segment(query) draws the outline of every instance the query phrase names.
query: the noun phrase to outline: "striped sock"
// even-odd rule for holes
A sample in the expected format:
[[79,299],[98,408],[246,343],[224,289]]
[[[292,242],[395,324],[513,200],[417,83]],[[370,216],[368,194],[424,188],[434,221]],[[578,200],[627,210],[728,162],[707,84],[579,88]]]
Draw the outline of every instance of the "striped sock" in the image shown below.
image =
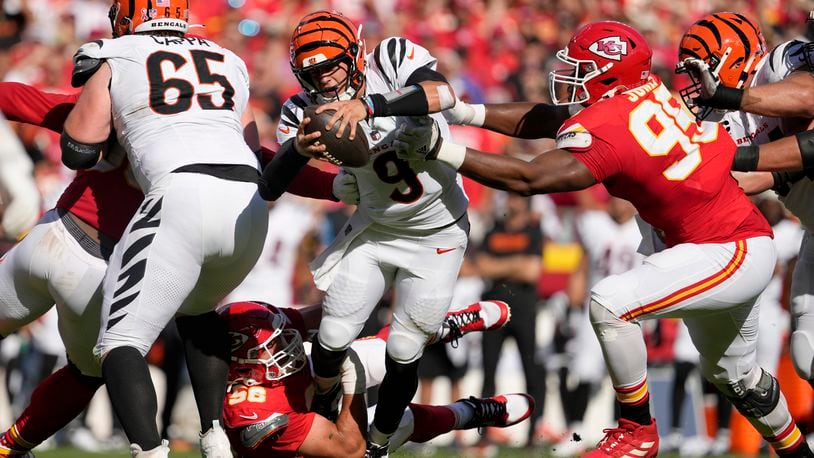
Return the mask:
[[649,391],[645,378],[636,384],[625,386],[615,386],[616,396],[617,400],[620,404],[620,416],[626,419],[643,425],[647,425],[651,424],[651,418],[649,400]]

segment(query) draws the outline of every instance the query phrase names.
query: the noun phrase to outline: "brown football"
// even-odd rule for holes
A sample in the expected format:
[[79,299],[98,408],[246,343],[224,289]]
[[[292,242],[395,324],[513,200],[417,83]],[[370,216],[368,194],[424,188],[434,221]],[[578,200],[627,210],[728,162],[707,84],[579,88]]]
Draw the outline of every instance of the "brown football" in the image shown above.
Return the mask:
[[358,123],[354,140],[348,140],[350,128],[346,127],[343,137],[337,138],[335,131],[340,123],[335,124],[330,132],[325,127],[335,110],[327,110],[319,114],[315,113],[317,106],[309,106],[304,109],[304,117],[310,118],[310,122],[305,127],[305,134],[320,131],[321,135],[318,141],[326,146],[327,150],[323,155],[324,159],[338,166],[353,167],[360,167],[367,164],[369,157],[369,147],[366,135],[360,123]]

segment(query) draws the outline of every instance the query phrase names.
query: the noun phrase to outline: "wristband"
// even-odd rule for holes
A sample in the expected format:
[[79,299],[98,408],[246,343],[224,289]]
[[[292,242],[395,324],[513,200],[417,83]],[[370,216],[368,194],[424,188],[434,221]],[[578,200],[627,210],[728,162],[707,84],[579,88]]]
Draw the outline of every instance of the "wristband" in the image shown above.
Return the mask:
[[747,172],[756,170],[759,162],[759,146],[755,145],[746,145],[736,147],[736,152],[733,159],[731,170]]
[[367,111],[367,119],[374,117],[374,108],[373,103],[369,96],[366,96],[361,98],[362,103],[364,104]]
[[483,127],[485,120],[486,110],[484,104],[470,104],[474,111],[473,116],[469,124],[469,125],[477,127]]
[[712,108],[728,110],[739,110],[741,106],[741,102],[744,94],[744,90],[719,85],[712,96],[708,100],[703,100],[701,104]]
[[809,130],[807,131],[800,132],[795,135],[801,155],[803,169],[810,169],[814,167],[814,130]]
[[[451,142],[438,140],[442,143],[434,159],[438,160],[447,164],[456,170],[460,168],[464,161],[466,156],[467,150],[466,146],[455,144]],[[428,157],[429,160],[434,158]]]
[[424,88],[418,84],[405,87],[386,94],[370,94],[365,97],[367,103],[372,109],[372,117],[407,116],[421,116],[429,114],[429,106]]

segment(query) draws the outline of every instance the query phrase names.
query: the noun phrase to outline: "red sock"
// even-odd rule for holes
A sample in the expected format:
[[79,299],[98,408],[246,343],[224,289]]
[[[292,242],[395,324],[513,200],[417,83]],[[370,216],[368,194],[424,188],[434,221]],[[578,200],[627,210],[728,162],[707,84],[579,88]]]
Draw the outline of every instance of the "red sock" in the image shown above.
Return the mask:
[[409,439],[410,441],[422,443],[453,430],[455,423],[455,415],[452,410],[444,406],[432,406],[417,404],[410,404],[409,407],[412,412],[414,419],[414,430]]
[[41,382],[33,392],[29,404],[12,426],[3,436],[0,442],[14,449],[21,450],[29,450],[53,435],[67,424],[86,408],[94,394],[103,383],[103,379],[83,375],[75,368],[65,366],[54,373]]

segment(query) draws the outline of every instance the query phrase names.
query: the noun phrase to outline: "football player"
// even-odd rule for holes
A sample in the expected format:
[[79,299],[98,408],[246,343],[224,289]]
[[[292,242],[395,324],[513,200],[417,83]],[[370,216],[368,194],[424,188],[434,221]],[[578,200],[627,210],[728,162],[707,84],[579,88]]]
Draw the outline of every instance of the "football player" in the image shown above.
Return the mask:
[[[289,176],[312,155],[323,153],[326,146],[318,143],[318,132],[305,137],[303,130],[309,119],[302,117],[305,106],[321,104],[317,111],[337,110],[327,127],[339,122],[338,137],[348,125],[352,135],[366,135],[370,149],[370,162],[363,167],[343,169],[358,182],[360,201],[357,209],[335,241],[312,264],[316,286],[326,292],[323,319],[313,351],[316,392],[314,411],[333,417],[339,393],[339,369],[347,350],[387,288],[392,286],[395,292],[393,319],[387,345],[387,374],[381,386],[381,394],[369,435],[371,456],[386,456],[388,441],[418,387],[418,363],[428,339],[438,328],[448,310],[468,239],[467,199],[457,172],[430,161],[417,168],[397,157],[393,145],[395,130],[399,123],[412,122],[405,116],[423,116],[453,106],[454,95],[444,76],[436,71],[436,60],[426,49],[406,39],[397,37],[387,38],[367,54],[360,28],[346,17],[334,11],[318,11],[304,16],[295,29],[291,41],[291,67],[304,91],[289,98],[283,106],[277,134],[281,149],[278,160],[291,165],[284,169]],[[445,120],[437,115],[442,135],[449,135]],[[357,121],[362,119],[361,132],[357,131]]]
[[0,239],[11,241],[19,240],[34,226],[40,214],[40,195],[33,177],[33,165],[24,148],[4,117],[0,113]]
[[[229,330],[232,344],[228,394],[224,409],[227,432],[238,455],[242,457],[292,456],[346,457],[362,456],[365,449],[364,433],[367,427],[365,390],[380,384],[385,372],[384,357],[387,328],[374,337],[354,340],[342,365],[342,409],[335,423],[307,409],[312,393],[312,374],[303,337],[317,327],[322,308],[318,305],[303,309],[279,308],[259,302],[240,302],[227,305],[221,312]],[[505,394],[486,399],[468,398],[444,407],[410,404],[389,444],[392,451],[408,440],[423,442],[455,429],[468,429],[486,426],[506,427],[527,419],[533,410],[534,399],[526,394]],[[507,304],[497,301],[483,301],[447,315],[444,325],[434,336],[434,341],[448,341],[473,331],[484,331],[501,327],[508,321],[509,311]]]
[[[265,206],[257,194],[257,136],[249,110],[245,110],[248,94],[248,80],[243,62],[231,53],[204,39],[184,39],[189,11],[187,1],[173,1],[164,9],[151,8],[148,2],[114,2],[110,13],[115,40],[96,41],[83,46],[76,56],[73,84],[85,86],[65,124],[61,140],[64,164],[74,169],[94,167],[114,130],[122,135],[117,139],[126,149],[138,183],[147,195],[114,250],[104,284],[101,333],[96,349],[114,406],[132,443],[132,453],[161,456],[167,453],[153,421],[155,397],[143,357],[159,331],[180,309],[179,325],[204,430],[201,443],[205,456],[229,456],[228,440],[219,426],[228,353],[225,330],[211,309],[239,281],[257,258],[267,222]],[[167,72],[165,63],[177,64],[178,72]]]
[[[0,266],[0,290],[5,306],[0,309],[0,339],[42,315],[55,304],[60,317],[60,331],[70,363],[43,381],[33,394],[30,404],[7,432],[0,437],[0,455],[25,453],[55,433],[85,408],[102,382],[100,365],[91,353],[98,334],[101,300],[100,287],[110,252],[144,196],[134,183],[123,154],[111,153],[93,169],[80,170],[58,201],[55,208],[47,213],[30,233],[7,254]],[[59,133],[78,96],[46,93],[28,85],[2,82],[0,86],[0,111],[11,120],[40,126]],[[335,175],[307,167],[288,190],[294,194],[320,199],[335,199],[332,190]],[[262,148],[263,161],[270,161],[276,153]],[[75,272],[85,272],[78,278]]]
[[[769,226],[729,173],[736,146],[720,124],[696,123],[651,70],[652,51],[640,33],[629,26],[613,21],[600,21],[583,26],[557,56],[565,68],[550,73],[550,89],[553,103],[570,107],[574,114],[558,129],[555,148],[528,162],[507,156],[487,154],[441,140],[435,126],[400,128],[397,151],[408,160],[440,161],[483,184],[524,194],[579,190],[601,181],[612,195],[631,201],[644,221],[653,226],[667,248],[646,258],[642,264],[623,274],[608,277],[592,287],[589,314],[604,355],[620,408],[619,426],[610,429],[589,456],[656,456],[658,449],[658,432],[650,413],[646,371],[646,351],[638,323],[647,318],[682,317],[700,354],[702,373],[726,395],[780,454],[812,455],[792,417],[775,378],[755,363],[758,310],[754,303],[771,278],[776,256]],[[519,125],[522,117],[506,116],[504,124]],[[486,111],[485,120],[501,114]]]
[[792,330],[790,349],[796,373],[814,387],[814,245],[809,241],[814,227],[814,207],[811,203],[813,187],[811,168],[814,164],[814,131],[804,130],[814,117],[814,81],[811,58],[814,45],[795,40],[782,43],[767,53],[758,25],[740,14],[723,12],[709,15],[692,25],[684,35],[679,48],[679,71],[688,72],[695,84],[681,91],[685,103],[701,118],[712,118],[722,121],[739,146],[732,168],[744,171],[757,170],[776,171],[772,173],[751,173],[739,177],[745,190],[752,194],[771,188],[775,190],[788,209],[798,217],[805,231],[792,278],[791,293]]

